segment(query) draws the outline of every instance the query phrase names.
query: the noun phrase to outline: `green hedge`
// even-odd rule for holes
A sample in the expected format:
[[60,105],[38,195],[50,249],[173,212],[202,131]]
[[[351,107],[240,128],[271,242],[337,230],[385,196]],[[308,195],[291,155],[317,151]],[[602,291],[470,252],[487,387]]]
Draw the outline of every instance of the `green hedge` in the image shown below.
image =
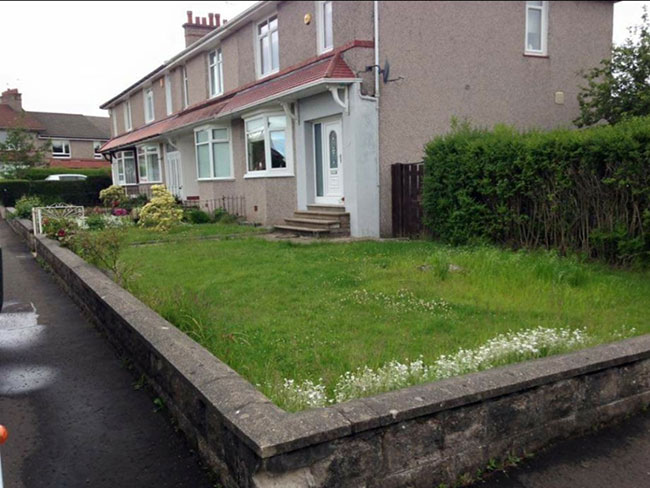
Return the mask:
[[0,180],[0,198],[4,206],[14,206],[16,201],[23,195],[31,195],[38,196],[44,203],[49,204],[61,202],[72,204],[88,206],[100,205],[99,192],[112,184],[111,176],[89,176],[85,181],[46,181],[24,180]]
[[434,138],[425,148],[425,177],[423,185],[423,205],[425,225],[434,236],[451,243],[460,244],[485,241],[519,247],[543,247],[557,249],[562,252],[575,251],[613,263],[650,262],[650,118],[637,118],[616,125],[577,130],[534,131],[521,134],[511,127],[499,126],[490,131],[470,127],[466,124],[456,125],[449,134]]
[[106,168],[78,169],[48,167],[44,168],[31,168],[23,170],[18,170],[17,179],[36,180],[44,180],[49,176],[55,174],[82,174],[88,176],[111,176],[111,171],[110,167]]

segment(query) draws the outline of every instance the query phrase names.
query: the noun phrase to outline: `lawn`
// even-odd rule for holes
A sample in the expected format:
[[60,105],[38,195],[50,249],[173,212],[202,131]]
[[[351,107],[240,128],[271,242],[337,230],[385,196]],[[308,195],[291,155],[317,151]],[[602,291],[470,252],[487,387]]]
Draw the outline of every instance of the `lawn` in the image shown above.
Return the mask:
[[[485,352],[485,346],[502,349],[504,343],[521,341],[512,335],[490,343],[497,335],[541,327],[582,334],[583,342],[573,343],[567,334],[555,339],[555,346],[542,346],[536,357],[613,340],[621,337],[650,332],[650,272],[612,269],[598,264],[585,264],[549,253],[510,252],[490,247],[453,248],[430,242],[405,241],[297,244],[246,237],[238,239],[166,243],[154,246],[130,246],[124,253],[124,259],[137,270],[129,288],[135,295],[201,343],[286,409],[309,407],[292,397],[287,390],[332,398],[343,374],[367,367],[375,370],[394,360],[410,365],[430,364],[461,349]],[[495,364],[525,359],[526,355],[506,351]]]
[[184,224],[174,227],[167,232],[159,232],[148,228],[144,228],[135,226],[127,228],[126,235],[126,242],[129,244],[140,244],[164,242],[183,241],[194,239],[206,239],[264,232],[266,229],[262,227],[256,227],[238,224],[239,223],[228,224],[217,222],[219,223],[208,223],[197,225]]

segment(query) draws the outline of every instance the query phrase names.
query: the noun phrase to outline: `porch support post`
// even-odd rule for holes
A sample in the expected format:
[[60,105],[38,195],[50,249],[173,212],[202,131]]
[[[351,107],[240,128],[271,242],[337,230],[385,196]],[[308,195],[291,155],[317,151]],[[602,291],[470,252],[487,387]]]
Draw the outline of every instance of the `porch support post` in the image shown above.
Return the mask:
[[344,97],[342,100],[339,94],[339,88],[341,87],[335,86],[329,86],[327,87],[330,92],[335,103],[336,103],[340,106],[349,114],[349,98],[348,91],[347,87],[343,86],[343,93]]
[[292,112],[291,105],[293,105],[289,102],[280,102],[280,104],[284,111],[286,116],[292,119],[297,122],[298,122],[298,105],[296,102],[294,110]]

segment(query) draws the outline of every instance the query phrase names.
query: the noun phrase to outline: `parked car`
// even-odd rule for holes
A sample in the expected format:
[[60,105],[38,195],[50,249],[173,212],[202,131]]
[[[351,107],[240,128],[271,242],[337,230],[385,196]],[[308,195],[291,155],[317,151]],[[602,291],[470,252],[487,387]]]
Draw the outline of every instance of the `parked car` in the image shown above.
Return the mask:
[[77,174],[54,174],[46,177],[45,181],[81,181],[87,179],[87,175]]

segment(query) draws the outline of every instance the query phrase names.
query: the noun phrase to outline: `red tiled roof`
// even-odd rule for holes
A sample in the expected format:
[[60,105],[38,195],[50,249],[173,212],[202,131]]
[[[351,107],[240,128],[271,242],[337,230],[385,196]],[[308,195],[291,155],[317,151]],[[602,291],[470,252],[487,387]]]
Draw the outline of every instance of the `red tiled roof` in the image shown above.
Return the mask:
[[110,162],[105,160],[87,159],[68,159],[64,160],[58,159],[51,159],[49,163],[49,167],[76,168],[101,168],[110,167]]
[[216,117],[226,115],[269,98],[317,81],[327,79],[353,79],[357,77],[341,57],[342,52],[355,47],[373,47],[372,41],[354,41],[326,54],[308,60],[298,65],[293,66],[265,79],[249,84],[227,93],[217,98],[201,102],[192,106],[177,114],[108,141],[100,150],[104,152],[152,138],[179,128]]
[[14,128],[19,127],[38,131],[39,130],[45,130],[42,124],[24,112],[18,112],[6,104],[0,104],[0,128]]

